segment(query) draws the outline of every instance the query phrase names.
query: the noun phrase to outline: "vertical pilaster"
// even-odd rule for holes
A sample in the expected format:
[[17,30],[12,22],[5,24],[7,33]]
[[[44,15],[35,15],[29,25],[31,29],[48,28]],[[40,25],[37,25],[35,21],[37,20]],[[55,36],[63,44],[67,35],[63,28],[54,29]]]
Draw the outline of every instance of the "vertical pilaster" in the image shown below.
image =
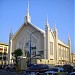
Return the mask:
[[54,29],[54,54],[55,64],[58,64],[58,32],[55,26]]
[[10,32],[9,39],[9,44],[8,55],[8,64],[11,64],[12,54],[12,40],[13,34],[14,33]]
[[46,21],[46,22],[45,35],[46,47],[46,59],[49,59],[50,57],[49,58],[50,54],[50,27],[48,21],[48,17]]
[[44,33],[44,59],[46,59],[46,35]]
[[70,36],[68,36],[68,40],[69,52],[69,63],[71,63],[71,43]]

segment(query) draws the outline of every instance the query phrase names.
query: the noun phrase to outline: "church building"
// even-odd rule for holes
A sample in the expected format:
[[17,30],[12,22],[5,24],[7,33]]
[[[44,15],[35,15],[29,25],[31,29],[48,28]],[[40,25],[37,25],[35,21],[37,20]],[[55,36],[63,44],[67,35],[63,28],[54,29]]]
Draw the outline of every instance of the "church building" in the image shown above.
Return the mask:
[[11,61],[12,57],[12,52],[15,52],[13,51],[19,48],[22,50],[23,54],[21,57],[22,58],[26,59],[28,56],[28,54],[32,54],[29,56],[31,56],[32,60],[31,60],[32,62],[33,63],[35,62],[33,61],[35,58],[36,62],[35,63],[40,64],[61,64],[70,63],[71,61],[70,62],[71,50],[71,46],[70,37],[68,37],[68,43],[66,44],[59,39],[58,36],[58,31],[55,25],[52,31],[52,28],[51,30],[48,20],[48,18],[46,19],[45,30],[43,30],[37,27],[31,22],[31,18],[29,12],[29,4],[28,2],[28,6],[25,18],[24,19],[24,23],[22,25],[17,31],[14,35],[13,35],[12,31],[10,34],[9,43],[9,50],[8,54],[9,60],[8,58],[9,63],[13,62]]

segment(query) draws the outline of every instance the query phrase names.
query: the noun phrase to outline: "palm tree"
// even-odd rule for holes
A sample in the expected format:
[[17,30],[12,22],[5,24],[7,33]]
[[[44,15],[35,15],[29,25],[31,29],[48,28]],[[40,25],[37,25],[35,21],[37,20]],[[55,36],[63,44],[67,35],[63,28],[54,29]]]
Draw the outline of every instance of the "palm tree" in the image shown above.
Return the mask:
[[14,55],[16,63],[17,66],[18,63],[18,57],[22,55],[23,54],[21,49],[17,49],[11,54]]

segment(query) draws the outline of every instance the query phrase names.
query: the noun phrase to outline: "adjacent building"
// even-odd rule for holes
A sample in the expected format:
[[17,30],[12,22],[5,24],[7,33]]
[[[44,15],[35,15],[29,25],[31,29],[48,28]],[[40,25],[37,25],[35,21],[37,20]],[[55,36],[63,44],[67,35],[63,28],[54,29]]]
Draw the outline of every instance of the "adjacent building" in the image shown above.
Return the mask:
[[75,67],[75,65],[75,53],[71,53],[71,63],[73,63]]
[[8,64],[8,44],[2,43],[0,41],[0,65],[2,64],[5,65],[3,64]]
[[[31,18],[29,12],[29,5],[28,3],[28,7],[26,15],[24,19],[24,23],[22,25],[14,35],[11,33],[10,32],[9,47],[9,53],[8,51],[9,57],[9,63],[11,63],[12,56],[11,53],[15,51],[14,50],[18,49],[18,48],[22,49],[23,53],[23,56],[21,57],[26,57],[27,59],[27,55],[28,53],[31,54],[31,58],[35,58],[34,64],[35,63],[41,64],[39,63],[48,64],[61,64],[70,63],[71,59],[70,60],[71,52],[71,44],[70,37],[68,37],[68,41],[67,44],[66,44],[59,39],[58,36],[58,31],[55,25],[53,29],[53,31],[51,28],[48,21],[48,18],[46,19],[45,30],[43,30],[37,27],[31,22]],[[39,56],[37,55],[41,55],[41,57]],[[37,57],[34,57],[35,56]]]

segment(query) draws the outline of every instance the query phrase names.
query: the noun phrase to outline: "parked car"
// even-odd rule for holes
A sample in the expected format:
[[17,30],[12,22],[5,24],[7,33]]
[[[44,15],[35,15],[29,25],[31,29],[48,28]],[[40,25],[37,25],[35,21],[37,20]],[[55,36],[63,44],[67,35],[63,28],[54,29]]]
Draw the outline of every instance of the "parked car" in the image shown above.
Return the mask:
[[63,68],[55,67],[54,68],[50,68],[49,71],[59,72],[63,72],[65,70]]
[[60,65],[56,65],[53,67],[57,67],[62,68],[64,66]]
[[72,72],[75,72],[75,66],[72,70]]
[[43,75],[67,75],[67,73],[63,71],[65,70],[63,68],[55,67],[54,68],[50,68],[49,71],[45,72],[45,74]]
[[58,75],[54,72],[52,72],[48,71],[43,74],[44,75]]
[[7,65],[0,65],[0,69],[4,69],[6,66]]
[[28,74],[27,75],[32,73],[32,72],[36,74],[38,73],[42,73],[48,71],[49,69],[48,65],[44,64],[35,64],[33,65],[28,69],[24,72],[24,74]]
[[75,72],[72,72],[68,75],[75,75]]
[[69,64],[65,64],[64,66],[63,64],[63,68],[65,72],[71,73],[73,68],[74,67]]
[[13,65],[6,65],[4,68],[5,70],[10,71],[15,71],[15,66]]

